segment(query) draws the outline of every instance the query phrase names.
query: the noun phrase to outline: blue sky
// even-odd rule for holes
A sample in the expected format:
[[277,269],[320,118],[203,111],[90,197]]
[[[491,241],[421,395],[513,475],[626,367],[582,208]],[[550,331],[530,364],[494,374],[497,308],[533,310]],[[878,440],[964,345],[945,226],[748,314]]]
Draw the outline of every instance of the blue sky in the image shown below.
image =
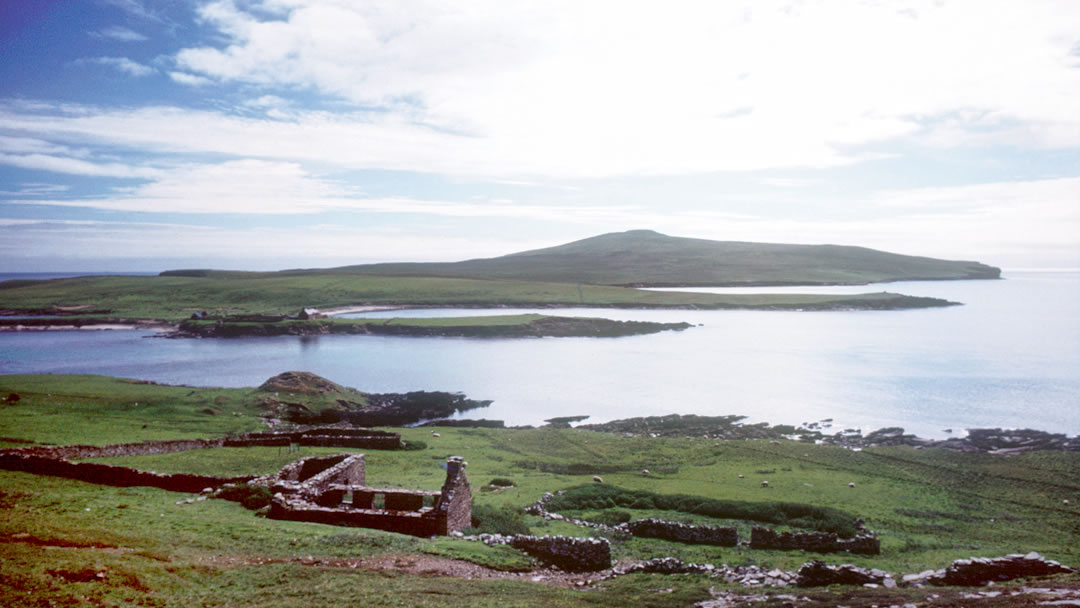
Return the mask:
[[621,230],[648,228],[674,235],[729,240],[863,245],[903,253],[981,261],[1009,268],[1080,268],[1080,5],[1072,1],[917,1],[589,2],[365,2],[349,0],[83,0],[0,3],[0,271],[159,270],[178,267],[269,269],[386,261],[454,260],[503,254]]

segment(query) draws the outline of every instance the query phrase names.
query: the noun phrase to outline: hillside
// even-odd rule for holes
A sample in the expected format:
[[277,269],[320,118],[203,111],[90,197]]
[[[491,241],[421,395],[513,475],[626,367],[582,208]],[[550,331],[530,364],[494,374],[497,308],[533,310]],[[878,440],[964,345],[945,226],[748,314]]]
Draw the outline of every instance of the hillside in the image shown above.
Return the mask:
[[944,260],[895,254],[859,247],[831,245],[798,245],[716,241],[668,236],[649,230],[636,230],[620,233],[610,233],[554,247],[517,253],[489,259],[477,259],[451,263],[394,263],[351,266],[333,269],[337,273],[517,280],[628,286],[684,286],[861,284],[905,280],[995,279],[1000,277],[1000,269],[976,262]]
[[887,310],[944,306],[953,304],[944,300],[880,292],[856,295],[771,294],[717,294],[660,292],[599,285],[426,277],[398,277],[324,270],[239,274],[212,270],[190,275],[85,277],[19,282],[13,287],[0,282],[0,317],[33,315],[50,317],[45,319],[0,318],[0,327],[26,328],[36,323],[92,324],[91,316],[104,323],[155,318],[172,324],[191,317],[193,312],[206,311],[212,316],[255,314],[274,315],[293,314],[306,307],[329,308],[362,305],[395,306],[504,307],[616,307],[785,310]]

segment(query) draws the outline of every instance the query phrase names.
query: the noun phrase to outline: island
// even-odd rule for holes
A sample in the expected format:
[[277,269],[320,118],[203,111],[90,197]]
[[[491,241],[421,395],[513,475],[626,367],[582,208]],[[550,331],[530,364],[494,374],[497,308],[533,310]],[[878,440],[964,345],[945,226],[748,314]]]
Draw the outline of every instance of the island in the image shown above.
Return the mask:
[[602,235],[556,247],[482,260],[423,264],[383,264],[260,272],[195,269],[166,271],[157,276],[101,276],[0,282],[0,330],[133,326],[170,328],[176,336],[297,335],[326,333],[484,337],[581,336],[614,336],[676,328],[600,320],[568,320],[560,317],[487,319],[366,321],[335,318],[311,323],[307,310],[327,317],[327,311],[348,307],[561,308],[606,308],[803,311],[894,310],[951,306],[957,302],[881,291],[858,294],[783,293],[769,294],[676,292],[640,289],[651,286],[807,285],[854,284],[908,280],[999,279],[1001,270],[976,262],[962,262],[901,255],[854,247],[720,242],[673,237],[642,230]]

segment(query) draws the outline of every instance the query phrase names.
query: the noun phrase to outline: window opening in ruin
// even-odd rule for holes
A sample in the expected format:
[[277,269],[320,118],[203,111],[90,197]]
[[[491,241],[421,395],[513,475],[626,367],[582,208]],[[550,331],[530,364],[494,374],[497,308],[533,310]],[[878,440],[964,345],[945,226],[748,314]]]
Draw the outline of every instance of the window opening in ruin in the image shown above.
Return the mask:
[[376,509],[385,509],[385,495],[382,493],[377,493],[374,495],[373,508]]
[[425,495],[423,498],[423,507],[428,508],[434,507],[436,497],[431,495]]

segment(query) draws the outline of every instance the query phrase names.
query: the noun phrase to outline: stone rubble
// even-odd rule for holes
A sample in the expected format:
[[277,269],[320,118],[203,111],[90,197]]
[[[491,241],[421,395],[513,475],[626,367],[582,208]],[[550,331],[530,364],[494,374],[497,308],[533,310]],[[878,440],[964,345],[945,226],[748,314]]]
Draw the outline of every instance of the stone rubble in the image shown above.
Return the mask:
[[1034,576],[1042,576],[1054,574],[1076,572],[1076,570],[1065,566],[1055,561],[1047,560],[1035,551],[1027,554],[1012,554],[997,558],[973,558],[957,560],[945,569],[937,570],[929,570],[916,574],[905,575],[902,580],[905,584],[919,586],[925,585],[946,586],[980,586],[993,582],[999,582]]

